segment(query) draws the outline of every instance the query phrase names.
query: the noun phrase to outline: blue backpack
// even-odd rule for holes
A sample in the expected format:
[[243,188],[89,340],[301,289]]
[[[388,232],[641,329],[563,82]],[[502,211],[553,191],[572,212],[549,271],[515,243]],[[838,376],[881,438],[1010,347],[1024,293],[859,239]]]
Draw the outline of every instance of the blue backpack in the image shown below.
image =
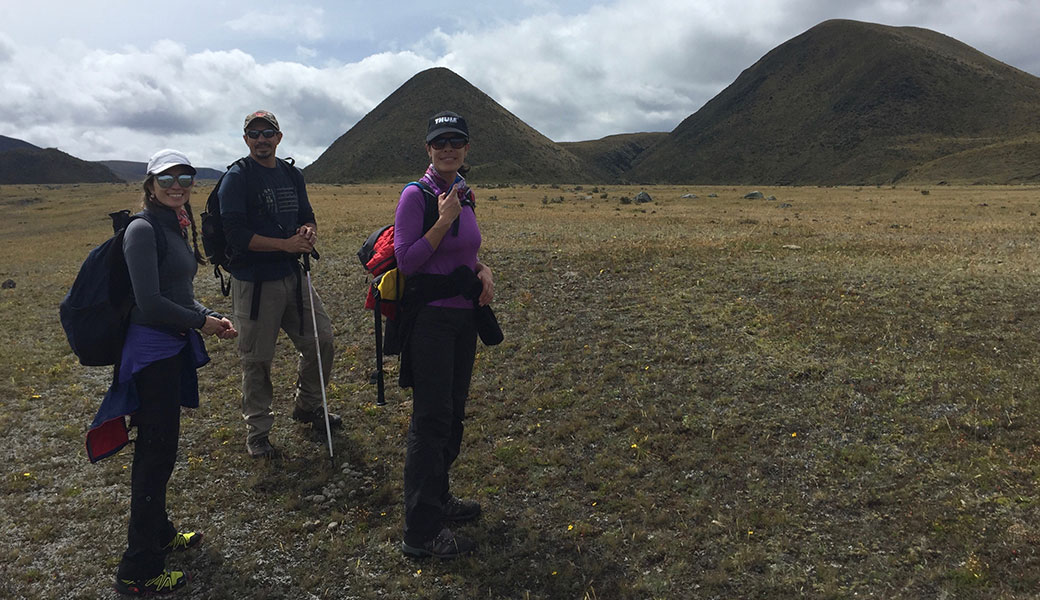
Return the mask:
[[160,265],[166,253],[166,237],[159,226],[148,213],[143,211],[131,216],[128,209],[108,214],[112,219],[114,235],[91,251],[83,263],[72,286],[59,307],[60,320],[71,348],[83,366],[96,366],[117,365],[120,361],[124,341],[129,322],[130,311],[134,304],[132,286],[123,253],[123,240],[126,228],[132,220],[143,218],[155,229],[158,261]]

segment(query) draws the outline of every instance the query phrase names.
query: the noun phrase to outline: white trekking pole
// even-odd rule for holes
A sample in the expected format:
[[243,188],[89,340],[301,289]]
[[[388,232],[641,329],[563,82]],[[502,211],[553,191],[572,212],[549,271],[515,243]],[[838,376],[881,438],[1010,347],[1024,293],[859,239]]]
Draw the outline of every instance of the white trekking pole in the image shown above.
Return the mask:
[[314,303],[315,294],[313,288],[310,270],[310,254],[303,254],[304,266],[308,287],[311,314],[316,347],[316,353],[318,366],[319,380],[321,388],[323,406],[330,459],[334,459],[332,441],[331,431],[322,363],[320,349],[320,343]]

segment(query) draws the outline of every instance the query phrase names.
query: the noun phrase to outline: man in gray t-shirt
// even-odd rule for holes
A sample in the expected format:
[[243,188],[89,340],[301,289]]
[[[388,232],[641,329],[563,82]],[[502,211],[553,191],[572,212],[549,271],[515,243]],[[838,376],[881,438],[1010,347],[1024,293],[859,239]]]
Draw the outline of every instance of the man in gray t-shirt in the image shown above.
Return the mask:
[[[230,168],[218,189],[223,227],[232,259],[230,265],[234,320],[239,332],[239,352],[243,371],[242,410],[247,427],[247,451],[255,458],[272,458],[279,454],[268,438],[273,425],[271,369],[279,329],[284,330],[300,355],[295,403],[292,418],[303,423],[325,427],[320,374],[328,383],[333,361],[333,336],[331,322],[316,293],[313,297],[319,339],[316,345],[311,319],[311,297],[302,274],[299,257],[314,251],[317,240],[317,227],[301,171],[289,163],[277,158],[275,153],[282,136],[277,119],[268,111],[256,111],[246,116],[243,136],[250,155]],[[343,422],[338,415],[329,414],[330,426],[339,428]],[[320,344],[321,370],[319,375],[317,344]]]

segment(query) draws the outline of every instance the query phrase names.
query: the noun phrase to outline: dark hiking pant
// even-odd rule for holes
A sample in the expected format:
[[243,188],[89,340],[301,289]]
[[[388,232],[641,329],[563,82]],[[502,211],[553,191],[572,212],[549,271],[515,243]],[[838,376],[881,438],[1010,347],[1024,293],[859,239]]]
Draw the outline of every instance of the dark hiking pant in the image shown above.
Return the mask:
[[472,310],[425,306],[419,310],[406,351],[410,352],[413,381],[413,410],[408,436],[404,475],[405,522],[404,541],[411,545],[419,545],[436,536],[442,526],[441,513],[444,501],[449,497],[449,469],[459,454],[463,433],[463,423],[476,349],[476,329]]
[[184,353],[150,364],[134,376],[141,405],[139,411],[132,416],[131,425],[137,428],[131,479],[131,501],[127,548],[118,567],[117,576],[123,579],[150,579],[165,569],[165,546],[175,537],[176,529],[168,518],[166,510],[166,489],[176,461],[179,432],[182,366],[187,357]]

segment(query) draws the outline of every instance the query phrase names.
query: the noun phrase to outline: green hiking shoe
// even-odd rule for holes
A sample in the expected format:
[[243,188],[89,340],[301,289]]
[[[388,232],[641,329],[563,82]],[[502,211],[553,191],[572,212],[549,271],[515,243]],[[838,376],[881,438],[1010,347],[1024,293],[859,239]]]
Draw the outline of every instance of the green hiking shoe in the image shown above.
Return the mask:
[[115,586],[115,591],[123,595],[142,596],[156,594],[166,594],[174,592],[186,585],[188,581],[188,577],[184,572],[164,570],[162,573],[148,580],[116,579]]
[[178,532],[174,537],[163,549],[167,552],[179,552],[188,550],[201,544],[203,536],[200,532]]

